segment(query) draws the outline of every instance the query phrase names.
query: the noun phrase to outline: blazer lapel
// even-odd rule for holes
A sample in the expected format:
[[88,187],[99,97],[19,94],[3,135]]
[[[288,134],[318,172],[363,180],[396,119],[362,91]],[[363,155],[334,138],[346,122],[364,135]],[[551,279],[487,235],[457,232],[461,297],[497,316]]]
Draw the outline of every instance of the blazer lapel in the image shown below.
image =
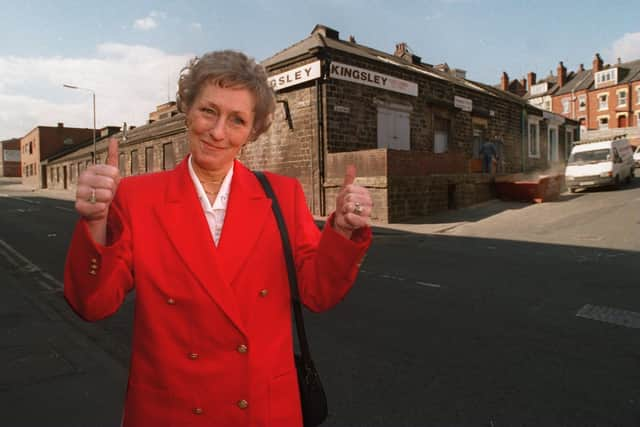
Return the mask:
[[221,236],[218,247],[218,258],[224,277],[229,284],[233,285],[234,280],[246,261],[259,239],[266,220],[271,213],[271,202],[266,195],[254,174],[240,163],[236,161],[231,186],[230,197]]
[[206,292],[240,330],[244,331],[237,300],[235,294],[222,274],[216,248],[212,239],[209,228],[188,170],[188,158],[185,158],[171,173],[167,190],[165,203],[155,206],[157,216],[168,237],[180,258],[197,279]]

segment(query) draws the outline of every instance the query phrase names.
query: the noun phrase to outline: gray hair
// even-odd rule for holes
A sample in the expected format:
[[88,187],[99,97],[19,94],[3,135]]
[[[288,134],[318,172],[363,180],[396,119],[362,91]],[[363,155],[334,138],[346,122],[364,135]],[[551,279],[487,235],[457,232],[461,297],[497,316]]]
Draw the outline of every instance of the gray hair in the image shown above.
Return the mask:
[[254,126],[250,139],[254,140],[270,128],[275,108],[275,94],[267,80],[268,76],[265,69],[253,59],[240,52],[231,50],[208,52],[202,56],[191,59],[185,67],[181,70],[176,97],[177,105],[180,112],[187,113],[205,83],[213,83],[225,88],[246,88],[254,95],[256,101]]

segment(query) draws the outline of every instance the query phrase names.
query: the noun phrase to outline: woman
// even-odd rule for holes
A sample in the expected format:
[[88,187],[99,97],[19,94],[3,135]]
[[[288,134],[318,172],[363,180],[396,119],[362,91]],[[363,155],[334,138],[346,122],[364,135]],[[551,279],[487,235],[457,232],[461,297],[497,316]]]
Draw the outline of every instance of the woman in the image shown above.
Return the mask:
[[[289,286],[280,237],[269,200],[254,175],[235,159],[241,148],[267,130],[276,104],[263,68],[239,52],[226,51],[210,53],[191,61],[180,77],[177,99],[179,109],[184,113],[191,154],[172,171],[118,179],[116,140],[110,141],[108,163],[90,167],[78,178],[76,208],[81,216],[72,238],[65,269],[65,297],[73,309],[85,320],[94,321],[110,316],[120,307],[127,292],[135,287],[136,293],[131,362],[123,426],[298,426],[302,424],[292,343]],[[355,280],[360,262],[372,240],[368,222],[372,204],[368,190],[353,184],[355,173],[352,167],[347,173],[344,186],[337,199],[336,210],[320,233],[308,210],[300,184],[294,179],[267,173],[281,206],[291,238],[303,304],[315,312],[329,309],[344,297]]]

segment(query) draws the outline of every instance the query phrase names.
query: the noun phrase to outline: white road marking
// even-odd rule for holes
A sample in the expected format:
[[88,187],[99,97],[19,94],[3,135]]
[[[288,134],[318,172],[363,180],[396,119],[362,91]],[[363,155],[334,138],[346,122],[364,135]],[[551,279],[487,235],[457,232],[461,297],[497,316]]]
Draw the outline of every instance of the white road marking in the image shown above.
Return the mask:
[[576,313],[576,317],[580,317],[588,319],[601,321],[631,328],[640,328],[640,313],[609,307],[586,304]]
[[55,206],[55,208],[61,210],[71,212],[75,212],[75,210],[73,209],[62,206]]
[[38,283],[42,286],[46,288],[46,289],[50,291],[54,291],[54,288],[50,286],[50,285],[45,282],[41,280],[38,280]]
[[42,202],[39,201],[26,199],[20,197],[10,196],[6,196],[12,199],[17,200],[30,204],[34,204],[38,205]]
[[62,283],[53,277],[53,276],[46,272],[42,272],[41,274],[51,282],[59,288],[63,288],[63,283]]
[[18,259],[27,265],[32,265],[32,263],[25,257],[1,239],[0,240],[0,247],[2,247],[5,251],[9,253],[14,257]]
[[[27,273],[37,273],[45,280],[38,279],[38,283],[51,291],[56,290],[53,288],[61,289],[63,288],[63,284],[52,276],[52,275],[42,270],[14,248],[1,239],[0,240],[0,254],[13,265],[20,268],[23,271]],[[44,282],[49,282],[49,284]]]
[[441,285],[430,283],[428,283],[424,282],[418,281],[415,283],[421,286],[431,287],[436,288],[441,288]]

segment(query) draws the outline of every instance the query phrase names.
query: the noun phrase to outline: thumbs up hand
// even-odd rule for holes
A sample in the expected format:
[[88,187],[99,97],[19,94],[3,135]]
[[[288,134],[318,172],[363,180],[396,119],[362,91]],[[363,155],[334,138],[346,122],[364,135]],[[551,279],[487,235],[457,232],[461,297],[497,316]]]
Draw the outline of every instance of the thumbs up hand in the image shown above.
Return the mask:
[[[79,175],[77,184],[75,208],[77,212],[87,220],[94,236],[93,229],[97,228],[106,230],[106,222],[109,206],[115,195],[120,178],[118,166],[118,140],[112,137],[109,142],[106,164],[94,164],[90,166]],[[97,242],[102,239],[96,239]]]
[[335,214],[333,228],[347,238],[351,238],[351,234],[355,230],[368,225],[373,203],[368,190],[354,183],[356,178],[356,169],[354,165],[349,165],[346,170],[342,189],[337,197]]

